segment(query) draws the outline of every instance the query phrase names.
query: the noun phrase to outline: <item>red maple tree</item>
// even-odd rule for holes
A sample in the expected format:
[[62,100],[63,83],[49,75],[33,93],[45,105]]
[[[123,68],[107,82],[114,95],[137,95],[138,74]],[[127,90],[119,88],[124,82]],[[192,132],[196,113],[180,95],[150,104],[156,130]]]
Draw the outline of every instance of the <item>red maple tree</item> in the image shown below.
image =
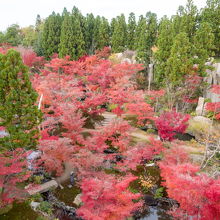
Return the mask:
[[0,208],[12,203],[13,203],[14,199],[18,201],[23,200],[28,197],[28,195],[26,191],[21,187],[19,187],[19,183],[25,182],[30,176],[31,172],[27,170],[28,164],[26,158],[29,153],[30,152],[25,152],[24,149],[18,148],[17,150],[4,152],[0,154]]
[[176,133],[184,133],[188,125],[187,123],[190,117],[189,115],[180,113],[173,111],[171,112],[167,112],[163,113],[156,119],[155,124],[158,130],[158,133],[162,140],[171,141],[173,140]]

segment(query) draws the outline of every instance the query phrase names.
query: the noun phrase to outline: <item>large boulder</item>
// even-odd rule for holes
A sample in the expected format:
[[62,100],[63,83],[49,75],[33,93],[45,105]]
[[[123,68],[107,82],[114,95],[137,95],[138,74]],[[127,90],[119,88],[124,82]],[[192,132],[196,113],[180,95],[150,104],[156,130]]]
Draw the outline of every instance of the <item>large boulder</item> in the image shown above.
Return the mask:
[[197,116],[192,118],[189,120],[189,125],[187,129],[187,133],[188,133],[196,138],[196,140],[200,140],[204,139],[209,132],[212,125],[212,121],[209,119],[205,117],[201,116]]
[[211,99],[212,102],[220,102],[220,95],[218,94],[212,93],[211,91],[207,91],[205,95],[205,97]]
[[73,202],[76,206],[78,206],[82,205],[82,201],[81,198],[82,194],[78,194],[75,198]]
[[187,133],[188,133],[196,138],[195,139],[201,142],[202,143],[206,142],[207,140],[212,141],[216,141],[217,136],[219,139],[220,135],[220,126],[218,123],[214,123],[211,119],[201,116],[197,116],[190,119],[188,128],[187,129]]
[[127,50],[122,53],[118,53],[112,54],[109,58],[112,62],[117,63],[124,63],[135,64],[136,62],[136,53],[135,51]]
[[210,84],[219,84],[220,82],[220,63],[213,63],[213,61],[209,61],[211,62],[207,62],[206,65],[210,67],[210,69],[209,67],[206,71],[207,77],[206,75],[205,81],[209,83]]
[[9,134],[3,127],[2,127],[0,127],[0,138],[2,138],[10,135]]
[[[214,64],[211,62],[207,62],[206,65],[214,69],[207,69],[206,72],[207,76],[204,79],[204,81],[208,83],[210,86],[215,85],[220,85],[220,63],[214,63]],[[209,90],[208,89],[205,93],[205,98],[207,98],[211,99],[212,102],[220,102],[220,98],[219,95],[213,93]]]

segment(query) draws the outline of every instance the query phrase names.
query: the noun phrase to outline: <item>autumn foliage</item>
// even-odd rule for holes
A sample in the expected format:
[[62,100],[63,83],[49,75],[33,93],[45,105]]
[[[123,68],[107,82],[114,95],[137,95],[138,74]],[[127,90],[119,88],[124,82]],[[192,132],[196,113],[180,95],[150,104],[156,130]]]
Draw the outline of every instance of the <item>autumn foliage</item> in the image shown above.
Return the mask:
[[177,207],[171,212],[173,216],[177,219],[183,219],[190,220],[188,219],[203,220],[216,219],[216,220],[220,218],[220,206],[219,202],[220,196],[220,179],[214,179],[209,177],[205,174],[200,172],[200,168],[197,166],[191,163],[188,154],[184,150],[174,145],[171,149],[166,151],[163,161],[159,163],[162,178],[166,181],[162,184],[167,188],[168,197],[175,199],[179,203],[179,207]]
[[158,130],[158,133],[162,140],[172,141],[173,140],[176,133],[184,133],[188,125],[187,123],[190,117],[191,116],[187,115],[173,111],[171,112],[166,112],[162,114],[156,119],[155,123]]
[[[150,144],[145,144],[132,146],[130,134],[133,130],[127,121],[117,118],[109,123],[103,125],[93,121],[95,117],[100,116],[103,112],[107,110],[108,105],[116,106],[111,110],[119,115],[126,113],[136,114],[140,124],[146,124],[149,120],[153,120],[154,115],[153,110],[149,104],[145,103],[145,92],[136,90],[136,85],[132,79],[137,72],[142,69],[142,65],[138,64],[112,64],[109,60],[105,60],[104,54],[108,52],[107,48],[102,52],[98,52],[97,56],[84,57],[77,61],[70,60],[68,56],[63,59],[56,57],[46,64],[44,69],[41,74],[33,75],[32,82],[41,99],[41,108],[44,113],[44,121],[41,125],[41,133],[42,137],[40,141],[39,148],[43,153],[40,162],[43,162],[48,172],[54,173],[58,176],[62,174],[63,170],[67,163],[72,164],[77,174],[77,178],[82,191],[83,206],[78,210],[78,214],[85,219],[124,219],[129,216],[131,216],[133,211],[141,205],[141,202],[135,202],[132,200],[140,198],[140,194],[133,194],[127,189],[129,184],[137,178],[129,175],[119,177],[109,174],[105,174],[105,169],[114,167],[122,171],[123,163],[116,160],[118,156],[125,158],[124,164],[126,172],[131,169],[135,169],[137,165],[153,158],[153,156],[160,153],[163,147],[160,141],[151,140]],[[97,129],[89,130],[89,134],[86,138],[82,135],[88,125],[88,121]],[[114,150],[110,155],[104,152],[109,149]],[[129,154],[132,148],[136,151],[134,155]]]
[[[154,106],[165,93],[164,90],[154,91],[148,91],[138,90],[134,79],[137,73],[143,69],[142,64],[114,64],[106,59],[111,51],[108,47],[101,51],[97,51],[95,56],[85,56],[77,61],[71,61],[69,55],[61,59],[55,56],[49,62],[45,63],[40,73],[32,75],[32,83],[39,95],[38,104],[44,114],[44,120],[39,127],[41,136],[38,147],[42,154],[39,163],[52,175],[61,176],[65,169],[65,165],[72,166],[77,178],[77,183],[82,191],[82,206],[77,209],[77,214],[85,220],[122,220],[133,215],[133,212],[143,205],[141,194],[130,192],[129,185],[138,178],[130,174],[135,171],[138,165],[142,165],[154,159],[156,155],[164,156],[158,164],[161,170],[161,176],[169,197],[177,201],[180,205],[171,212],[176,219],[200,219],[204,220],[219,219],[220,179],[215,180],[200,172],[200,168],[191,162],[186,152],[176,146],[166,149],[163,142],[152,137],[147,141],[135,144],[131,136],[134,129],[125,118],[127,114],[136,116],[138,126],[144,126],[150,123],[155,123],[160,137],[163,141],[174,141],[176,133],[184,133],[188,125],[189,116],[175,111],[165,112],[156,118],[154,111]],[[0,155],[0,187],[4,189],[1,193],[1,207],[23,197],[17,187],[17,183],[25,181],[31,174],[27,171],[27,165],[25,161],[26,153],[18,149],[13,152],[6,152]],[[102,120],[102,114],[106,111],[110,111],[119,116],[106,124],[96,119]],[[192,90],[200,83],[200,78],[187,78]],[[29,51],[26,58],[26,64],[32,67],[35,55]],[[116,171],[121,175],[107,173],[108,169]],[[192,100],[195,93],[191,93],[185,98]],[[146,103],[146,97],[150,100],[152,104]],[[14,195],[10,193],[13,188]]]
[[134,202],[131,200],[136,200],[140,198],[141,195],[139,193],[135,194],[132,193],[127,189],[130,183],[137,178],[133,176],[124,176],[121,180],[109,175],[104,174],[99,178],[90,178],[83,180],[81,186],[83,195],[82,197],[82,201],[84,205],[77,210],[77,214],[81,216],[85,219],[110,220],[114,220],[125,219],[130,216],[130,213],[140,207],[143,204],[140,202]]
[[22,47],[13,47],[9,44],[6,44],[1,47],[0,48],[0,53],[5,54],[6,54],[8,50],[13,48],[14,49],[20,53],[24,64],[29,67],[32,68],[36,68],[34,69],[39,70],[44,67],[45,62],[44,57],[40,57],[31,49],[26,48]]
[[[220,120],[220,102],[214,102],[212,103],[207,103],[206,108],[209,112],[210,111],[214,113],[216,119]],[[218,85],[214,85],[211,90],[211,92],[215,93],[216,94],[220,95],[220,86]]]
[[28,164],[26,158],[29,152],[25,152],[23,149],[19,148],[13,151],[8,151],[0,154],[0,208],[4,207],[6,205],[13,203],[13,201],[17,200],[18,201],[23,200],[27,197],[27,193],[20,187],[18,187],[18,183],[20,183],[24,182],[30,177],[31,173],[27,168]]

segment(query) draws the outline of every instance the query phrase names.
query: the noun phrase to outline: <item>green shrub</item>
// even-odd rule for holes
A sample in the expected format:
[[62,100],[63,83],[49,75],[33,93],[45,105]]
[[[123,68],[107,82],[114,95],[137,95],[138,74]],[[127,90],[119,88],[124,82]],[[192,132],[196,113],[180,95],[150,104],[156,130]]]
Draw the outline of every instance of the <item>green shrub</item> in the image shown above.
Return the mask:
[[45,214],[51,215],[53,211],[53,208],[52,204],[48,203],[50,202],[44,201],[43,202],[42,201],[38,207],[38,209],[44,213],[47,213]]

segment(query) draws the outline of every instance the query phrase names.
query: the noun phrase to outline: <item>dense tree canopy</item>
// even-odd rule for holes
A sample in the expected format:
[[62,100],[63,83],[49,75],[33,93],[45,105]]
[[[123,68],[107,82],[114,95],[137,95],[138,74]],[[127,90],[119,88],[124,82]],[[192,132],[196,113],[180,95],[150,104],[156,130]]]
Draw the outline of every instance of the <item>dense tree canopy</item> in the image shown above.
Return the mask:
[[44,56],[47,58],[48,58],[54,54],[54,53],[58,53],[58,49],[60,41],[61,27],[61,17],[60,15],[53,12],[48,18],[45,22],[43,31],[42,36],[41,43],[43,51]]
[[0,54],[0,119],[1,117],[0,126],[4,126],[8,134],[8,135],[0,139],[1,150],[6,149],[24,148],[28,149],[36,147],[37,142],[38,126],[41,120],[41,114],[36,105],[35,105],[37,98],[37,93],[33,89],[29,77],[28,73],[28,69],[23,63],[19,52],[15,51],[11,49],[4,55]]

